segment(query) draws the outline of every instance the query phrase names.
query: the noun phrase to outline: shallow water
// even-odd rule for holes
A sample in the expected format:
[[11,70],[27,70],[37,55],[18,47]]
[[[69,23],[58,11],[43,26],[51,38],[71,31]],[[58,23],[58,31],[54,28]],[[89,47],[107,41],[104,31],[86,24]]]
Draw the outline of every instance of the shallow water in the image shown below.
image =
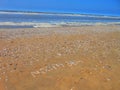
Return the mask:
[[[43,24],[47,24],[45,23],[52,25],[73,25],[74,26],[79,25],[77,26],[83,25],[87,25],[102,24],[120,24],[120,17],[105,16],[89,15],[73,14],[60,14],[44,13],[29,13],[7,12],[0,12],[0,28],[8,28],[9,25],[9,29],[10,28],[14,27],[13,28],[17,26],[18,29],[20,25],[21,29],[24,25],[24,27],[32,26],[36,26],[44,27]],[[41,25],[42,23],[42,26]]]
[[0,25],[0,28],[7,28],[5,29],[14,28],[32,28],[34,26],[26,26],[14,25]]

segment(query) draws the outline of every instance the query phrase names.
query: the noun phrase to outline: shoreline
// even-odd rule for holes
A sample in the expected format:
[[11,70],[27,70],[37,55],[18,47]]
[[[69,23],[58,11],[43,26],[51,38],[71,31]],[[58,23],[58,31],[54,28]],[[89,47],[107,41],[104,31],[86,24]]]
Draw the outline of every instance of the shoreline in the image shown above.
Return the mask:
[[46,23],[44,23],[40,22],[42,23],[38,23],[32,22],[34,23],[28,22],[15,22],[17,23],[13,22],[0,22],[0,29],[4,29],[3,28],[5,29],[14,28],[18,29],[16,28],[38,28],[47,27],[45,28],[50,27],[50,28],[59,27],[74,27],[89,26],[105,26],[114,25],[112,26],[116,25],[120,25],[120,22],[59,22],[55,23],[55,22],[50,23],[52,22]]

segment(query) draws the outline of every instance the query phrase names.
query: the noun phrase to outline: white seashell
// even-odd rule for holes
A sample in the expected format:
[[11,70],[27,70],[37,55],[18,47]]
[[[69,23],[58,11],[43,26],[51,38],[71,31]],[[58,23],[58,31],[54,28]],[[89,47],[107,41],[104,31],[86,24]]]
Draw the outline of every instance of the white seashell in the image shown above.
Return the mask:
[[57,53],[58,56],[62,56],[62,54],[61,53]]

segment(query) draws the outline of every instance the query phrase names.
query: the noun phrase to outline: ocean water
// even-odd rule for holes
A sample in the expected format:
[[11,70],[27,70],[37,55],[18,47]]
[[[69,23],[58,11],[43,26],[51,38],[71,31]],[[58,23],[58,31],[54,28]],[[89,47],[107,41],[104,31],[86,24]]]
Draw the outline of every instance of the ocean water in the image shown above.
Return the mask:
[[0,28],[12,28],[10,27],[14,28],[25,27],[23,28],[28,27],[43,27],[60,26],[72,26],[89,25],[99,25],[104,24],[102,25],[111,24],[120,24],[120,17],[107,16],[91,15],[87,15],[83,14],[85,15],[77,14],[64,14],[48,13],[31,13],[15,12],[0,12]]

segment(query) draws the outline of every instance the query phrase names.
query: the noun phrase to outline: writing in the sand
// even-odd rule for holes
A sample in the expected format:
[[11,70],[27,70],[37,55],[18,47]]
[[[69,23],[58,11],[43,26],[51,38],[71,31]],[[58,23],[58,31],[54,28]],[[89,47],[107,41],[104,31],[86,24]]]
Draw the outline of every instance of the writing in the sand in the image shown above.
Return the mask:
[[59,68],[71,67],[79,64],[81,61],[67,61],[63,63],[53,64],[43,67],[38,70],[31,72],[31,74],[34,78],[35,77],[38,75],[47,73],[54,70],[61,69]]

